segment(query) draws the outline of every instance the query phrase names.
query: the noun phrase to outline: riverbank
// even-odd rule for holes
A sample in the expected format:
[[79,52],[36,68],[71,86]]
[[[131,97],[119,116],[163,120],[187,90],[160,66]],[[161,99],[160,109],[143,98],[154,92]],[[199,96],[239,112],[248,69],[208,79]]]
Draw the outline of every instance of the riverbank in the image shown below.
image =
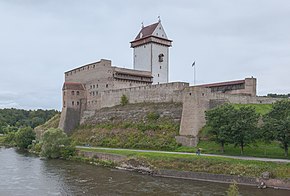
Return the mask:
[[135,152],[123,150],[95,149],[78,149],[79,160],[83,156],[93,164],[102,164],[101,162],[113,167],[126,170],[135,171],[146,174],[157,176],[177,178],[206,181],[225,183],[232,183],[234,179],[239,184],[255,186],[259,186],[263,182],[269,187],[280,189],[286,189],[290,190],[290,163],[284,163],[267,162],[248,160],[237,160],[228,158],[216,157],[197,156],[193,154],[179,154],[157,153]]
[[[143,175],[136,172],[129,172],[122,170],[105,167],[96,166],[92,164],[83,163],[79,161],[69,161],[48,159],[43,160],[35,156],[20,152],[14,148],[0,148],[0,165],[1,167],[0,174],[3,179],[0,185],[0,195],[141,195],[156,195],[160,196],[179,195],[224,195],[229,186],[227,184],[178,179],[157,177],[149,175]],[[239,189],[240,195],[270,196],[274,195],[285,196],[289,196],[289,191],[269,189],[260,190],[251,186],[245,186],[239,185]]]

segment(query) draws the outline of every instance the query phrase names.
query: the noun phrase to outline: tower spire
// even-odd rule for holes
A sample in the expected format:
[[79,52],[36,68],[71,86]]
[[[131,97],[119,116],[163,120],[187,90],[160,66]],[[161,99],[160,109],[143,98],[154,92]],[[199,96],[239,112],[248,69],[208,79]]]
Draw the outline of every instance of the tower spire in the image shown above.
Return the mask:
[[161,22],[161,19],[159,14],[158,18],[158,22]]

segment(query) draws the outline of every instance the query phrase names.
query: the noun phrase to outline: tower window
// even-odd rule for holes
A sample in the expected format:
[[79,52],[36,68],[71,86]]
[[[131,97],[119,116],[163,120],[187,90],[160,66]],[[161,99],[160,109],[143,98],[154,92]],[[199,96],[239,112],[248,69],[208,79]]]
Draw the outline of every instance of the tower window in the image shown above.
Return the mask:
[[71,91],[71,95],[74,95],[76,93],[73,91]]
[[106,88],[108,88],[108,84],[106,84]]
[[74,106],[74,101],[72,101],[72,105]]
[[164,54],[162,54],[162,53],[158,55],[159,59],[159,62],[163,62]]
[[160,68],[161,69],[162,69],[161,65]]
[[160,76],[158,73],[158,78]]
[[79,91],[76,91],[76,94],[79,95],[80,94]]

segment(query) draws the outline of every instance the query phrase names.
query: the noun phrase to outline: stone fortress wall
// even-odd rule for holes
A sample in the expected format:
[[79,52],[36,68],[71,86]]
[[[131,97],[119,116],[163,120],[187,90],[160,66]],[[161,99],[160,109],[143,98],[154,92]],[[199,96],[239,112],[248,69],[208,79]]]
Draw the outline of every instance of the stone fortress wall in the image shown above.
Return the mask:
[[[207,88],[198,87],[192,86],[184,89],[183,94],[183,106],[181,122],[180,129],[180,137],[177,137],[177,140],[184,145],[196,145],[198,141],[198,134],[202,127],[206,124],[205,115],[205,111],[213,108],[217,106],[225,103],[244,104],[269,104],[273,103],[279,99],[273,98],[243,95],[239,94],[228,94],[217,92],[211,92],[211,89]],[[256,88],[255,86],[251,88]]]
[[[238,94],[231,94],[235,92],[235,87],[231,86],[235,84],[235,81],[231,82],[219,83],[224,87],[227,83],[228,89],[233,88],[233,91],[228,90],[227,93],[219,92],[214,92],[210,87],[190,86],[188,83],[178,82],[143,86],[119,89],[114,89],[101,92],[92,99],[93,105],[87,103],[87,99],[84,98],[83,93],[78,94],[83,98],[79,100],[81,105],[64,107],[61,119],[60,128],[64,129],[67,133],[80,123],[84,123],[87,119],[96,116],[101,109],[120,105],[121,98],[124,94],[128,99],[130,103],[182,103],[183,107],[182,112],[179,136],[176,138],[178,142],[188,146],[196,145],[198,138],[197,138],[199,130],[205,125],[205,111],[223,103],[256,104],[274,103],[278,99],[271,98],[252,96],[256,94],[256,78],[249,78],[244,80],[243,81],[253,85],[245,85],[244,89],[239,89]],[[68,89],[65,93],[71,95]],[[75,89],[69,86],[68,86],[69,89]]]
[[169,47],[171,47],[172,40],[168,39],[159,19],[158,22],[142,28],[135,39],[130,43],[133,50],[133,64],[134,69],[121,68],[113,66],[110,60],[101,59],[100,61],[84,65],[66,72],[65,73],[65,81],[63,87],[63,104],[59,127],[66,132],[71,132],[78,125],[85,122],[85,120],[98,114],[101,109],[115,106],[120,104],[121,98],[124,94],[128,99],[130,103],[182,103],[182,110],[180,130],[180,136],[175,139],[184,145],[195,145],[197,141],[197,136],[199,131],[205,124],[205,111],[216,106],[226,102],[247,104],[245,103],[272,103],[278,99],[256,97],[256,79],[252,77],[241,80],[192,86],[187,83],[181,82],[168,83],[169,57]]

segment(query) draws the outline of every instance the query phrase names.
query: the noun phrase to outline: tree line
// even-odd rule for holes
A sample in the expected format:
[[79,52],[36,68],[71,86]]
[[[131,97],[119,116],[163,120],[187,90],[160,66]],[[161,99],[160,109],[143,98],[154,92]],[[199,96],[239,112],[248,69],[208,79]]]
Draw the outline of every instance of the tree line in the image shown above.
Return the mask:
[[44,110],[40,109],[36,110],[27,110],[11,108],[12,109],[0,109],[0,133],[3,134],[8,133],[12,131],[17,131],[19,128],[24,127],[28,127],[35,128],[35,127],[44,123],[58,113],[60,113],[56,110]]
[[258,140],[262,140],[267,142],[276,141],[280,143],[281,148],[283,148],[285,156],[288,156],[288,150],[290,143],[290,102],[289,98],[284,100],[278,101],[272,104],[272,108],[267,114],[263,115],[256,113],[255,108],[251,106],[243,106],[239,108],[235,108],[233,104],[226,104],[222,105],[210,110],[206,111],[206,125],[210,128],[209,132],[211,135],[213,140],[221,146],[221,151],[224,152],[224,146],[227,144],[234,144],[235,146],[239,146],[241,150],[242,155],[244,151],[244,147],[254,143]]

